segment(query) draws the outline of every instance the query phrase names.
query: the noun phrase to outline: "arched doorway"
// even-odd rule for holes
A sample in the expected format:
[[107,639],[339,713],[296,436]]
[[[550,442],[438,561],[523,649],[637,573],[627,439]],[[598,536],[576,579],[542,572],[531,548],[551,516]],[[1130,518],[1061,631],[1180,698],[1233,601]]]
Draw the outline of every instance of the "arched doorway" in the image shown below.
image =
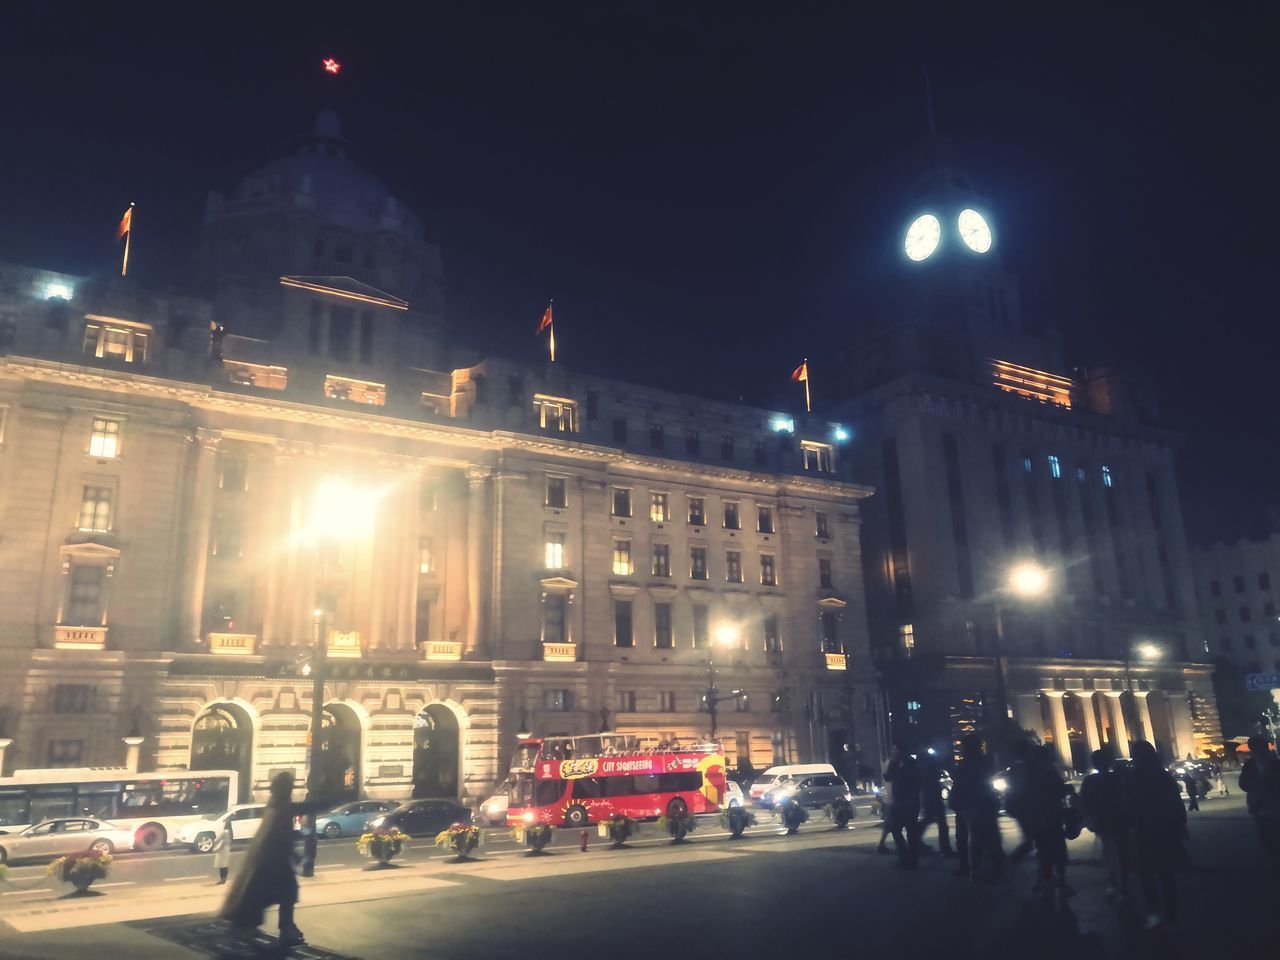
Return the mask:
[[413,797],[459,797],[459,765],[460,745],[459,726],[455,714],[446,706],[438,703],[429,705],[415,717],[414,726],[413,771]]
[[253,722],[245,708],[229,702],[210,704],[197,718],[192,730],[191,758],[189,766],[191,770],[235,770],[238,774],[236,802],[246,802],[250,799],[253,786]]
[[361,752],[362,730],[360,720],[350,705],[343,703],[330,703],[323,708],[318,763],[315,771],[316,795],[325,802],[338,803],[359,798],[361,785]]

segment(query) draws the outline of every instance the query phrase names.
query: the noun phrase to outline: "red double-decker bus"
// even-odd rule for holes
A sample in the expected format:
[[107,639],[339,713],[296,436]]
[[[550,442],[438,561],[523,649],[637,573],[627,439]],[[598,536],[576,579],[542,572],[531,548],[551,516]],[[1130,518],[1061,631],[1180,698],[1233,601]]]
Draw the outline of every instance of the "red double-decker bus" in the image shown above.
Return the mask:
[[601,734],[576,737],[531,738],[520,742],[511,770],[508,815],[509,825],[542,823],[557,826],[580,827],[618,815],[639,819],[704,813],[718,810],[726,797],[726,768],[722,749],[718,743],[701,743],[687,747],[649,740],[634,734]]

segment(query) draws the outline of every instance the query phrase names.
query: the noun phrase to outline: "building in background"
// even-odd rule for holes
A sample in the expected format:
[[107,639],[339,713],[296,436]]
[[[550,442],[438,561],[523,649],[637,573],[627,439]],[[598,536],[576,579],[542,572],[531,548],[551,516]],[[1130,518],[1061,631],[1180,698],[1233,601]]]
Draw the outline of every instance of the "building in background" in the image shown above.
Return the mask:
[[120,764],[125,734],[145,736],[140,763],[159,769],[239,769],[243,796],[262,796],[273,773],[286,768],[306,779],[314,647],[327,650],[321,777],[334,795],[383,797],[481,795],[503,777],[518,732],[565,735],[615,729],[689,741],[707,736],[706,690],[743,691],[716,711],[730,762],[878,759],[877,705],[862,587],[860,508],[870,489],[855,482],[839,425],[473,354],[443,334],[438,255],[413,217],[355,159],[329,116],[294,154],[274,160],[209,205],[201,296],[162,294],[128,280],[75,277],[12,265],[0,266],[0,574],[0,763],[6,769]]
[[1063,765],[1086,770],[1089,751],[1109,741],[1126,756],[1130,738],[1152,739],[1167,756],[1201,752],[1220,737],[1173,464],[1176,436],[1159,425],[1150,391],[1113,370],[1068,368],[1057,332],[1023,311],[1016,280],[1002,265],[997,215],[978,194],[949,142],[937,136],[926,143],[904,214],[896,262],[859,313],[859,335],[846,360],[845,401],[836,412],[851,424],[858,441],[851,449],[856,474],[878,490],[866,511],[864,556],[873,649],[883,675],[894,737],[917,743],[948,743],[970,729],[990,727],[1001,712],[1056,746]]

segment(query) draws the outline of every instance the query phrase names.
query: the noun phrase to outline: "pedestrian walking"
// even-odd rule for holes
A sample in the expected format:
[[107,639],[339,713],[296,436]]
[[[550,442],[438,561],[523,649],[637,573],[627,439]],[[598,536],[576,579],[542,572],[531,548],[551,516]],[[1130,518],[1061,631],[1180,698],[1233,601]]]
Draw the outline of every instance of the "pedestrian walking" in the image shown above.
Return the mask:
[[1022,810],[1026,830],[1036,849],[1038,869],[1033,891],[1043,896],[1051,896],[1056,892],[1063,901],[1075,892],[1066,883],[1067,848],[1064,821],[1064,803],[1069,791],[1055,768],[1050,748],[1043,746],[1033,750],[1025,764],[1023,806]]
[[956,844],[959,863],[955,876],[976,880],[983,876],[984,861],[992,879],[1001,873],[1003,856],[998,829],[999,798],[993,785],[993,768],[990,760],[983,751],[981,739],[977,734],[969,734],[961,739],[961,756],[954,768],[952,789],[947,802],[956,815]]
[[1199,785],[1193,771],[1187,768],[1182,776],[1182,780],[1187,792],[1188,799],[1187,810],[1192,811],[1199,811]]
[[303,934],[294,923],[294,910],[298,897],[298,884],[295,872],[294,826],[295,806],[291,801],[294,779],[292,772],[284,771],[277,774],[270,784],[270,795],[262,820],[218,915],[237,927],[255,930],[262,925],[267,905],[279,905],[279,940],[282,945],[294,945],[304,942]]
[[218,885],[226,885],[229,869],[233,834],[230,817],[224,819],[222,830],[215,840],[213,851],[213,861],[219,877]]
[[1239,786],[1245,792],[1248,811],[1253,818],[1262,846],[1269,856],[1280,866],[1280,760],[1271,752],[1269,740],[1265,736],[1255,735],[1248,740],[1249,759],[1244,763],[1240,773]]
[[920,755],[917,761],[920,771],[921,787],[921,805],[922,819],[918,828],[921,838],[920,847],[927,850],[923,843],[923,834],[932,825],[936,825],[938,834],[939,854],[948,857],[955,857],[956,853],[951,844],[946,805],[942,796],[942,778],[944,771],[943,765],[938,761],[935,751],[931,748]]
[[884,774],[885,782],[892,784],[894,801],[891,807],[890,830],[894,840],[900,866],[906,869],[913,869],[917,866],[919,853],[919,815],[921,799],[921,777],[919,768],[914,758],[900,747],[895,747],[892,758]]
[[879,803],[881,811],[881,833],[876,853],[885,854],[889,853],[886,842],[892,832],[893,820],[893,802],[894,792],[892,780],[884,779],[884,775],[888,772],[889,764],[893,762],[892,758],[885,763],[885,767],[882,771],[882,783],[879,794]]
[[1215,784],[1219,797],[1225,797],[1230,795],[1223,771],[1220,765],[1216,768],[1215,777]]
[[1080,787],[1080,806],[1085,824],[1097,837],[1101,843],[1109,880],[1107,895],[1123,899],[1127,897],[1130,866],[1129,843],[1129,829],[1121,771],[1114,769],[1114,757],[1109,747],[1092,752],[1091,758],[1095,771],[1085,778]]
[[1132,768],[1125,783],[1127,816],[1131,827],[1134,852],[1144,899],[1148,910],[1147,927],[1151,928],[1164,924],[1171,926],[1176,923],[1178,907],[1176,885],[1176,868],[1185,861],[1186,814],[1175,779],[1161,764],[1154,746],[1146,740],[1133,742],[1131,750]]
[[1017,740],[1011,747],[1011,764],[1008,770],[1007,780],[1008,784],[1005,794],[1005,808],[1010,817],[1018,824],[1022,838],[1010,853],[1008,858],[1011,863],[1018,863],[1033,849],[1034,842],[1026,820],[1026,807],[1025,798],[1028,788],[1029,762],[1035,750],[1034,744],[1026,740]]

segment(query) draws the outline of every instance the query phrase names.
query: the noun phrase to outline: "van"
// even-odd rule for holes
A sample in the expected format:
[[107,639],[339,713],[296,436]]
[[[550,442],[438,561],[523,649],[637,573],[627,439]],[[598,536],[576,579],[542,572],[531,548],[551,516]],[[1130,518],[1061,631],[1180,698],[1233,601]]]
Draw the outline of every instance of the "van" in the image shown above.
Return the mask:
[[754,803],[761,804],[766,792],[783,783],[804,776],[817,774],[836,775],[835,767],[828,763],[810,763],[773,766],[767,769],[752,784],[749,791],[750,800]]

